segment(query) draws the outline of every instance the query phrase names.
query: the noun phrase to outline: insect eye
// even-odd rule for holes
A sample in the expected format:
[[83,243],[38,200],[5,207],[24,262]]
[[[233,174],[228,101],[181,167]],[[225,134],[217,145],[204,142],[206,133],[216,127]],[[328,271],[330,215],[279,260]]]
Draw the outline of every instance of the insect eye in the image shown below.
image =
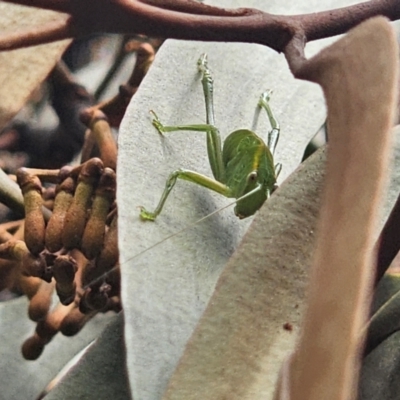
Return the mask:
[[258,175],[256,171],[251,172],[248,176],[248,180],[251,181],[255,181],[257,179]]

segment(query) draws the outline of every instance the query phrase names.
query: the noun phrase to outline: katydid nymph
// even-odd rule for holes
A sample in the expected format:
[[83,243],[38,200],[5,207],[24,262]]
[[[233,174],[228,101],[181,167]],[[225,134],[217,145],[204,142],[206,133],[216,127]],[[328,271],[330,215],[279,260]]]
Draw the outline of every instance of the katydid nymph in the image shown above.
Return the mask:
[[280,127],[271,110],[269,102],[272,91],[265,91],[259,99],[258,106],[266,111],[272,129],[268,133],[267,144],[251,130],[245,129],[236,130],[227,136],[222,146],[219,132],[215,125],[213,99],[213,80],[208,68],[207,55],[203,54],[198,61],[198,68],[202,76],[201,80],[205,99],[206,117],[206,124],[167,126],[163,125],[153,111],[153,124],[161,135],[175,131],[189,131],[206,133],[208,156],[214,179],[190,170],[179,169],[171,173],[166,183],[165,189],[157,206],[152,213],[141,207],[140,216],[143,220],[154,221],[161,211],[178,178],[194,183],[216,192],[226,197],[238,199],[235,209],[235,215],[242,219],[252,215],[258,210],[277,187],[276,181],[281,168],[281,164],[274,164],[273,156],[279,137]]

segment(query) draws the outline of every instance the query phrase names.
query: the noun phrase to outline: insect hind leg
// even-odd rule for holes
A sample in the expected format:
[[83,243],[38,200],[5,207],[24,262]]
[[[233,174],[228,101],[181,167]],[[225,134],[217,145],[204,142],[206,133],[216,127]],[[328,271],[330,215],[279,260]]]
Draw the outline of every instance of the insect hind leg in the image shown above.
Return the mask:
[[182,169],[178,169],[170,174],[166,182],[165,187],[160,200],[154,211],[147,211],[144,207],[140,207],[140,218],[143,220],[147,220],[154,221],[161,212],[168,197],[175,185],[178,179],[185,180],[209,189],[226,197],[232,197],[231,189],[222,183],[203,175],[193,171]]

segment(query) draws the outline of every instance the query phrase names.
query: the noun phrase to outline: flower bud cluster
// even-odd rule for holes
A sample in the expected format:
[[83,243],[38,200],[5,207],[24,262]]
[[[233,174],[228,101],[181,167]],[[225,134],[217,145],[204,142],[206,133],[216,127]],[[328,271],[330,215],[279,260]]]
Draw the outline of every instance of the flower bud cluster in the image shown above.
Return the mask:
[[[6,235],[4,243],[0,244],[0,262],[15,264],[11,267],[17,272],[19,289],[29,297],[28,315],[37,325],[34,335],[25,341],[22,348],[23,356],[28,359],[36,359],[56,333],[60,332],[68,336],[76,334],[90,318],[98,312],[104,312],[110,310],[119,311],[121,307],[119,295],[120,289],[120,279],[118,265],[116,190],[116,173],[112,168],[106,167],[100,158],[92,158],[75,168],[65,167],[52,176],[53,186],[43,187],[47,173],[40,174],[40,170],[35,170],[36,176],[29,169],[21,168],[17,173],[17,181],[23,193],[25,210],[25,221],[21,221],[20,225],[23,229],[23,235]],[[54,291],[59,299],[59,304],[53,307],[52,303]]]

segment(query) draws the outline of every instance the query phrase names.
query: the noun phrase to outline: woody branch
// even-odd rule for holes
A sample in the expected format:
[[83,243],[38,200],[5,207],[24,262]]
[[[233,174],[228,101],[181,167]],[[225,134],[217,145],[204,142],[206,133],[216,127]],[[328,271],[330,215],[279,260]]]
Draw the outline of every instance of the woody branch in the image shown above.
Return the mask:
[[303,52],[305,44],[310,41],[344,33],[362,21],[376,15],[382,15],[392,20],[400,19],[400,3],[395,0],[373,0],[347,7],[311,14],[285,16],[271,14],[252,8],[226,9],[206,5],[190,0],[100,0],[94,2],[87,0],[5,0],[5,2],[42,8],[69,14],[68,19],[62,18],[51,25],[40,27],[34,30],[7,35],[0,38],[0,50],[8,50],[40,44],[68,38],[74,38],[95,32],[132,34],[136,33],[177,39],[211,41],[246,42],[263,44],[279,52],[285,52],[290,66],[295,75],[304,57]]

